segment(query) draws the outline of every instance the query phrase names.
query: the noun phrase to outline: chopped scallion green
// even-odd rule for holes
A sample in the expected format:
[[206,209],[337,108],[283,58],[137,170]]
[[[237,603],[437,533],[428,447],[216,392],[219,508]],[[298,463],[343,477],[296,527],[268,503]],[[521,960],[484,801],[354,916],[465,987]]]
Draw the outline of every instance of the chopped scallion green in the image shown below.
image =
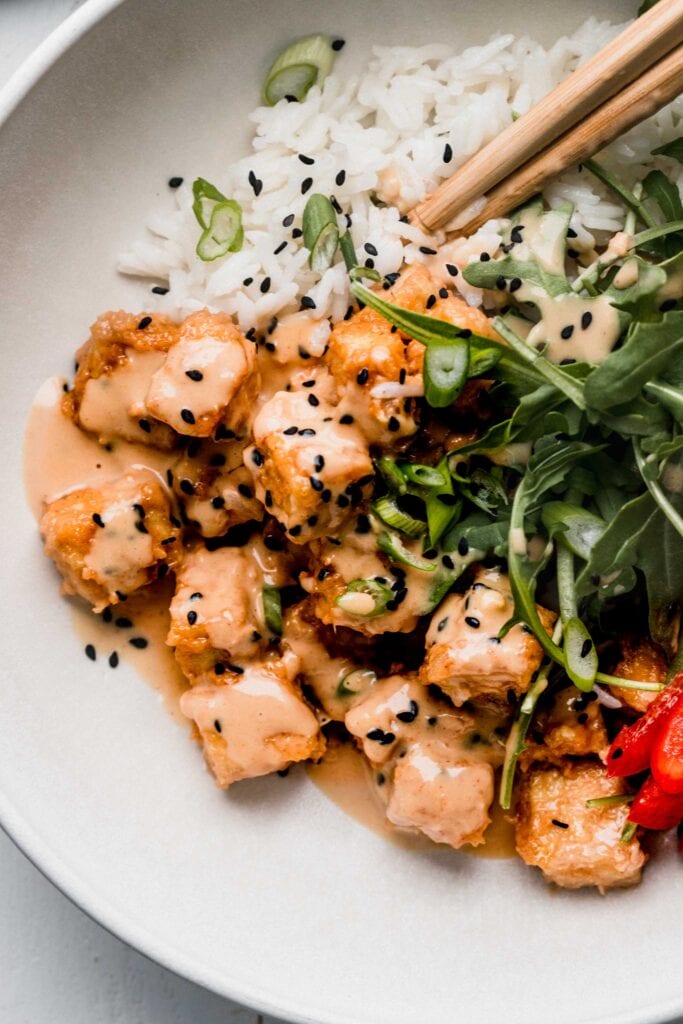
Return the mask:
[[281,636],[283,631],[281,598],[279,589],[272,586],[263,586],[262,597],[264,619],[265,625],[274,636]]
[[332,47],[332,38],[324,35],[312,35],[298,40],[280,53],[269,70],[264,87],[264,102],[273,107],[279,100],[292,98],[301,102],[314,84],[321,84],[330,72],[334,61],[335,52]]
[[373,509],[377,516],[388,526],[414,538],[421,536],[427,529],[425,522],[414,518],[402,510],[393,496],[385,495],[373,503]]
[[326,195],[318,194],[313,194],[308,200],[304,209],[302,223],[304,244],[309,251],[309,266],[316,272],[322,274],[331,266],[339,243],[339,232],[336,215],[330,199]]

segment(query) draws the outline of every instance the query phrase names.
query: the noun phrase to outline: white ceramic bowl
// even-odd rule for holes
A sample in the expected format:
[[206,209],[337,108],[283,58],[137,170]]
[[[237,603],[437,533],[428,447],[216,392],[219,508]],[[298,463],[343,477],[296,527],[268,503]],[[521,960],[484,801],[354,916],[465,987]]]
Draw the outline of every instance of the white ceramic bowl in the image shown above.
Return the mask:
[[90,0],[21,71],[0,101],[0,195],[3,488],[1,600],[5,665],[0,695],[0,818],[20,846],[54,882],[104,925],[158,961],[201,984],[277,1015],[318,1024],[407,1024],[505,1021],[509,1024],[648,1024],[668,1020],[683,1010],[680,948],[683,913],[683,873],[672,856],[652,865],[640,889],[607,895],[550,893],[537,874],[517,862],[480,859],[441,850],[425,856],[394,848],[346,817],[301,774],[241,784],[225,796],[212,785],[186,732],[162,710],[157,695],[123,666],[115,673],[86,661],[23,499],[21,436],[30,398],[43,377],[69,369],[73,351],[96,314],[110,307],[144,308],[148,289],[116,277],[115,255],[139,230],[145,213],[171,174],[208,176],[244,147],[249,132],[245,116],[256,100],[268,58],[286,39],[318,29],[345,36],[347,66],[363,64],[374,42],[483,41],[495,30],[532,31],[548,41],[592,13],[617,19],[635,8],[635,0],[518,0],[514,5],[495,0],[431,0],[426,10],[407,0],[320,2],[301,0]]

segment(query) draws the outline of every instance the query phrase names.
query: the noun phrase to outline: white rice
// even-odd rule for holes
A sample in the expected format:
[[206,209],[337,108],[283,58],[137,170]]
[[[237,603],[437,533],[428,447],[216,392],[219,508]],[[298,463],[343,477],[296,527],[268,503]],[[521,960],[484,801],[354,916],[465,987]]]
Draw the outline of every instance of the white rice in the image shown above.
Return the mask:
[[[320,277],[307,267],[308,252],[291,231],[299,227],[308,196],[314,192],[334,195],[345,213],[338,218],[342,231],[351,215],[351,231],[359,261],[367,259],[366,242],[377,248],[374,265],[382,275],[397,271],[403,263],[428,259],[419,248],[442,243],[398,219],[477,151],[623,28],[590,18],[579,30],[546,49],[531,39],[503,35],[460,53],[442,44],[419,47],[375,47],[367,73],[351,80],[343,75],[343,53],[322,88],[313,87],[304,102],[257,108],[250,116],[255,128],[250,155],[232,165],[214,185],[242,206],[245,237],[242,251],[205,264],[194,253],[200,230],[192,211],[191,181],[187,181],[148,219],[146,235],[120,257],[119,271],[170,287],[166,297],[151,296],[153,307],[178,319],[203,306],[234,315],[243,330],[264,328],[274,315],[296,311],[303,295],[316,302],[310,316],[341,318],[349,305],[348,278],[342,258]],[[613,144],[600,158],[630,184],[652,167],[661,166],[683,189],[683,167],[671,160],[651,157],[651,150],[679,135],[683,124],[683,96]],[[584,249],[622,227],[625,210],[589,173],[572,170],[548,186],[545,195],[551,206],[570,199],[577,207],[572,224]],[[467,244],[472,254],[497,249],[499,224],[491,221]],[[455,280],[469,303],[479,304],[482,293],[466,286],[460,277]],[[264,183],[257,198],[248,179],[251,171]],[[309,176],[314,182],[305,196],[300,185]],[[310,167],[301,162],[298,153],[315,159]],[[444,163],[445,144],[451,146],[452,160]],[[196,177],[204,172],[199,155],[194,170]],[[334,179],[343,168],[346,181],[338,186]],[[294,213],[294,223],[285,229],[281,222]],[[468,250],[461,249],[458,262],[467,262]],[[372,194],[391,205],[375,206]],[[267,293],[261,291],[264,278],[271,278]],[[275,256],[274,250],[286,239],[286,248]]]

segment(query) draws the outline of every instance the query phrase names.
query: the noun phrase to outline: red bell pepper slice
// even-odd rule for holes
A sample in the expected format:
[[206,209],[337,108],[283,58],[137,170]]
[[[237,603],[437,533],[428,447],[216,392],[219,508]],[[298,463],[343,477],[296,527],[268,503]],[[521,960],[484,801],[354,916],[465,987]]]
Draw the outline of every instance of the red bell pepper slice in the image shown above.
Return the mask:
[[653,776],[662,790],[671,794],[683,794],[683,707],[677,707],[662,724],[654,743],[651,758],[651,767]]
[[683,817],[683,794],[669,794],[662,790],[653,777],[649,776],[641,787],[630,809],[628,820],[649,829],[658,830],[666,830],[678,825]]
[[611,746],[607,758],[606,769],[608,776],[629,776],[648,769],[655,741],[663,724],[679,706],[683,709],[683,672],[676,675],[669,685],[661,691],[645,712],[636,722],[621,729]]

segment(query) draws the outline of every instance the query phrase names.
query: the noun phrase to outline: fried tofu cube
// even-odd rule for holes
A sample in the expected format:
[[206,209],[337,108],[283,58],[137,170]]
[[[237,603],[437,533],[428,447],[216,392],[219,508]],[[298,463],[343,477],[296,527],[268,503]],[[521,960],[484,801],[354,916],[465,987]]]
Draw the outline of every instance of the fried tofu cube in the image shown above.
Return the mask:
[[[543,649],[525,624],[515,624],[501,640],[498,634],[512,616],[514,608],[508,578],[496,569],[479,569],[471,588],[465,594],[453,594],[444,601],[434,614],[427,635],[427,654],[420,672],[422,682],[438,684],[457,706],[474,697],[505,700],[509,691],[518,696],[526,691],[542,660]],[[553,614],[539,607],[539,615],[549,632],[554,620]]]
[[[665,683],[668,671],[668,665],[663,649],[648,638],[627,637],[621,640],[621,659],[613,670],[615,676],[635,681]],[[612,687],[611,693],[628,706],[639,712],[643,712],[657,695],[656,692],[629,689],[622,687]]]
[[523,769],[536,762],[543,762],[562,766],[567,758],[583,758],[594,755],[602,759],[606,756],[609,745],[602,709],[596,700],[586,700],[591,694],[577,694],[574,689],[565,689],[556,694],[549,709],[538,713],[535,719],[523,753],[520,758],[520,765]]
[[259,410],[253,425],[254,446],[245,450],[245,463],[253,476],[257,497],[287,530],[288,538],[295,543],[304,543],[314,538],[339,529],[363,498],[362,487],[373,479],[373,468],[367,443],[350,414],[340,414],[339,410],[317,399],[314,393],[294,392],[279,392]]
[[[421,617],[433,608],[430,598],[435,584],[431,574],[406,566],[393,566],[388,558],[377,546],[377,538],[366,515],[361,512],[348,526],[333,537],[312,543],[313,559],[310,575],[303,577],[300,584],[314,597],[314,612],[322,623],[338,628],[343,626],[368,636],[391,632],[410,632],[416,628]],[[373,598],[365,593],[348,592],[348,587],[358,580],[369,581],[388,597],[382,611],[373,611]]]
[[280,660],[255,662],[246,666],[241,674],[228,673],[215,683],[204,683],[182,694],[180,704],[182,712],[195,722],[203,747],[205,759],[219,787],[226,788],[235,782],[283,770],[295,762],[320,758],[325,751],[325,741],[316,715],[304,699],[294,681],[299,669],[299,659],[289,652]]
[[233,526],[252,520],[260,520],[263,515],[263,506],[255,497],[252,478],[243,461],[244,442],[234,441],[216,443],[192,438],[172,468],[169,479],[185,517],[203,536],[208,538],[222,536]]
[[78,351],[76,359],[77,370],[73,389],[64,396],[64,409],[81,428],[97,435],[101,443],[105,444],[116,438],[149,445],[165,450],[172,449],[177,439],[172,428],[150,416],[145,404],[145,398],[152,376],[163,364],[166,353],[178,339],[178,327],[165,317],[157,314],[142,315],[120,311],[105,313],[92,325],[90,339]]
[[189,315],[180,327],[178,340],[169,350],[162,364],[151,379],[146,398],[148,412],[181,434],[197,437],[209,437],[222,427],[224,431],[237,431],[246,421],[256,398],[260,384],[255,346],[247,340],[226,314],[213,313],[205,309]]
[[148,470],[134,470],[110,483],[73,491],[50,503],[42,516],[40,526],[47,556],[52,558],[63,578],[62,592],[80,596],[92,604],[96,612],[125,599],[128,595],[164,575],[177,559],[179,533],[171,523],[168,496],[155,475]]
[[449,295],[445,298],[440,297],[430,310],[429,315],[437,319],[446,321],[462,329],[493,340],[500,341],[500,337],[493,327],[492,321],[481,308],[472,306],[462,299],[454,295]]
[[454,709],[450,702],[436,700],[415,676],[394,675],[377,682],[346,715],[345,724],[372,765],[381,768],[382,785],[379,791],[386,804],[387,819],[396,827],[422,832],[434,841],[458,847],[466,843],[479,844],[490,820],[489,811],[494,792],[494,764],[503,760],[503,743],[493,731],[481,736],[481,724],[467,711]]
[[586,886],[595,886],[602,892],[610,888],[633,885],[639,881],[646,858],[636,838],[622,844],[620,837],[628,815],[628,804],[590,808],[586,806],[587,800],[618,795],[626,792],[623,780],[607,778],[602,764],[587,761],[558,767],[535,768],[522,778],[517,808],[516,843],[518,853],[528,865],[539,867],[547,880],[565,888],[574,889]]
[[176,574],[176,590],[170,606],[171,624],[166,643],[175,648],[175,656],[180,668],[193,685],[206,681],[215,682],[230,669],[230,665],[259,655],[271,638],[266,626],[262,595],[264,586],[280,587],[291,582],[286,555],[270,551],[259,541],[254,538],[247,547],[223,547],[211,552],[201,544],[186,552]]

